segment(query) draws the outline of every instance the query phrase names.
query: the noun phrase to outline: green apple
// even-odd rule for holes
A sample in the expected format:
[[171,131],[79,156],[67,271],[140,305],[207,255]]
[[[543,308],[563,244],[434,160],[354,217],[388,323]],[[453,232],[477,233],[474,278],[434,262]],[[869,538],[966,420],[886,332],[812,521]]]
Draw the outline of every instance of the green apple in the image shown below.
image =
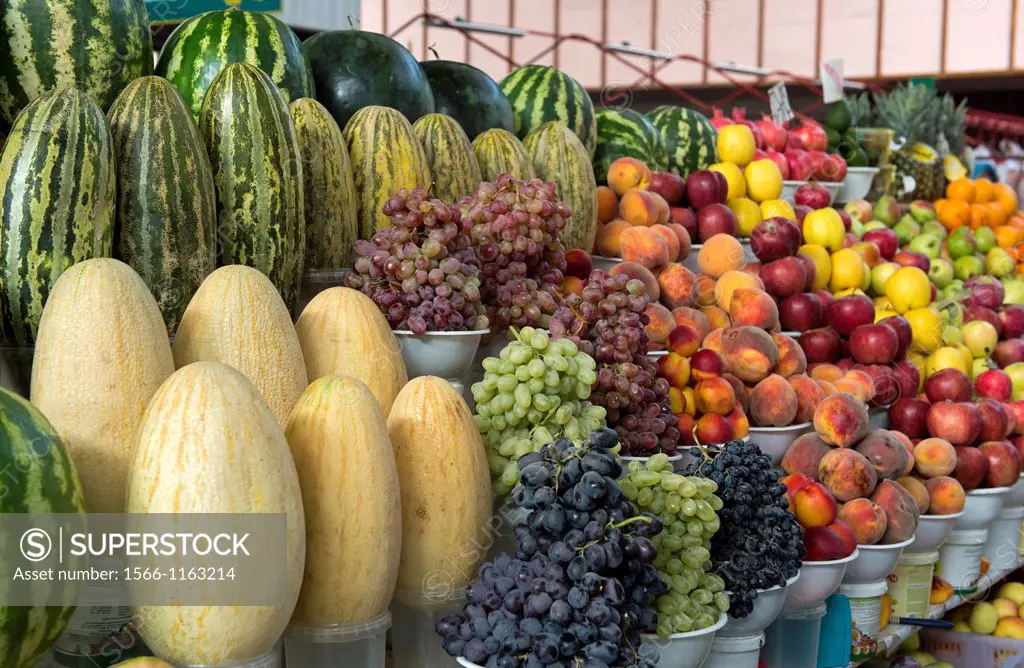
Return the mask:
[[906,216],[892,228],[897,235],[900,244],[902,247],[921,234],[921,227],[917,222],[912,219],[908,220]]
[[992,247],[986,254],[986,264],[988,274],[996,277],[1000,277],[1012,275],[1016,269],[1016,265],[1013,259],[1005,249],[998,247]]
[[1014,277],[1008,277],[1001,279],[1004,289],[1004,305],[1024,305],[1024,280]]
[[873,220],[863,225],[864,232],[870,231],[876,229],[886,229],[888,226],[884,223],[877,220]]
[[874,218],[888,226],[894,225],[900,216],[900,207],[893,197],[885,195],[876,202],[873,212]]
[[916,251],[926,255],[930,259],[934,259],[938,257],[941,249],[941,239],[930,234],[921,234],[910,242],[908,246],[910,250]]
[[901,268],[901,265],[894,262],[884,262],[877,265],[871,269],[871,288],[875,295],[882,296],[885,294],[884,286],[887,280]]
[[985,268],[983,260],[979,257],[975,255],[968,255],[954,260],[954,271],[956,276],[961,279],[965,280],[985,273]]
[[1014,394],[1015,393],[1024,393],[1024,362],[1018,362],[1009,365],[1003,369],[1010,377]]
[[992,248],[996,246],[996,240],[993,229],[986,227],[981,227],[974,231],[975,240],[977,245],[977,250],[982,253],[986,253]]
[[987,359],[994,349],[999,339],[997,330],[990,322],[983,320],[975,320],[965,324],[962,329],[964,343],[974,358],[982,358]]
[[954,279],[954,270],[952,262],[943,258],[932,258],[928,274],[932,282],[939,290],[951,284]]
[[991,367],[987,358],[978,358],[974,359],[971,371],[971,379],[974,380],[982,373],[990,369]]
[[942,299],[953,300],[959,300],[966,296],[963,293],[963,281],[959,279],[954,279],[952,283],[941,290]]
[[865,232],[864,225],[861,221],[856,218],[851,218],[851,227],[850,232],[854,234],[858,239],[862,238]]
[[936,213],[934,205],[932,202],[921,200],[914,200],[909,206],[909,211],[916,221],[923,223],[936,220]]
[[976,240],[974,235],[970,228],[964,226],[956,229],[951,233],[946,240],[946,247],[952,259],[955,260],[973,254],[977,248]]
[[925,222],[922,226],[922,233],[931,234],[941,239],[945,239],[947,236],[947,231],[943,225],[937,221],[933,221]]

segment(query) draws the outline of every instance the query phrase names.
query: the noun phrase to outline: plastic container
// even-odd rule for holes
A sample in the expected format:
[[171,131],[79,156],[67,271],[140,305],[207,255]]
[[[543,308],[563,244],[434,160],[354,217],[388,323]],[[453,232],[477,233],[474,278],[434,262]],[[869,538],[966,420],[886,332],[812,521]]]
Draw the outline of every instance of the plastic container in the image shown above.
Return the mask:
[[821,621],[827,610],[827,605],[822,601],[816,607],[795,609],[784,608],[777,619],[767,630],[764,648],[761,653],[761,658],[768,668],[817,668],[817,656],[821,625]]
[[1019,640],[952,631],[924,630],[921,634],[921,650],[933,656],[936,660],[946,662],[954,666],[968,666],[972,668],[1024,668],[1024,643]]
[[1011,487],[1004,501],[1004,508],[1010,508],[1019,506],[1024,508],[1024,474],[1022,474],[1017,483]]
[[660,658],[658,665],[665,668],[699,668],[703,665],[709,654],[717,631],[725,625],[728,616],[723,613],[715,624],[704,629],[686,633],[674,634],[665,639],[657,636],[644,636],[644,641],[658,648]]
[[854,662],[866,661],[875,657],[879,650],[878,640],[882,627],[883,596],[888,592],[888,584],[885,579],[878,582],[850,584],[843,583],[838,592],[848,598],[853,630],[850,660]]
[[[282,644],[279,642],[271,651],[261,656],[248,660],[210,665],[205,664],[183,665],[182,668],[281,668],[285,665],[282,656]],[[292,664],[297,668],[304,664]],[[330,664],[319,664],[325,666]]]
[[20,347],[0,346],[0,387],[20,395],[28,400],[31,380],[31,374],[34,352],[34,347]]
[[459,381],[469,372],[481,340],[490,330],[445,332],[428,332],[422,335],[416,335],[409,331],[396,330],[394,333],[399,343],[408,373],[409,378],[431,375],[450,380]]
[[1007,487],[976,489],[967,493],[965,505],[962,514],[956,521],[954,530],[981,529],[986,528],[997,519],[1004,506],[1004,500],[1011,488]]
[[935,515],[922,515],[919,519],[914,541],[905,551],[909,553],[928,553],[938,549],[951,537],[956,521],[962,516],[962,512],[954,514],[941,516]]
[[655,362],[662,357],[667,356],[669,351],[665,350],[657,350],[655,351],[651,351],[647,353],[647,357]]
[[751,240],[749,237],[744,237],[739,239],[744,255],[745,262],[751,262],[758,261],[756,254],[752,251]]
[[800,576],[799,571],[796,576],[787,581],[785,585],[775,587],[765,590],[757,590],[758,596],[754,600],[752,612],[742,619],[736,619],[730,615],[726,624],[718,633],[718,635],[736,638],[751,636],[759,633],[768,627],[778,616],[785,604],[787,589],[799,580]]
[[309,302],[321,292],[333,287],[344,287],[343,279],[345,274],[352,270],[343,268],[334,270],[308,270],[303,276],[297,308],[294,315],[296,320]]
[[896,567],[888,578],[888,590],[891,597],[894,616],[927,618],[930,606],[930,595],[935,566],[939,559],[939,552],[936,550],[928,553],[905,553],[900,557]]
[[392,649],[391,668],[452,668],[460,664],[445,652],[434,627],[438,618],[461,610],[466,602],[465,589],[450,589],[438,588],[434,589],[396,591],[391,604],[392,624],[390,632],[390,645]]
[[841,187],[834,200],[839,203],[845,203],[853,200],[866,198],[871,189],[872,184],[879,171],[879,167],[848,167],[846,179],[841,183]]
[[308,627],[292,624],[287,631],[285,638],[285,652],[287,663],[293,666],[342,666],[354,668],[384,668],[386,661],[386,635],[391,623],[390,611],[376,618],[362,623],[335,625],[324,627]]
[[616,265],[622,262],[622,258],[612,258],[593,255],[591,256],[592,264],[592,268],[595,270],[600,270],[604,272],[609,272]]
[[872,583],[886,579],[895,568],[905,548],[915,540],[911,538],[899,543],[887,545],[858,545],[859,556],[847,568],[842,584],[857,584]]
[[988,529],[971,529],[969,530],[954,530],[950,538],[940,549],[940,558],[935,570],[935,576],[949,584],[956,594],[970,594],[975,592],[977,583],[981,576],[981,561],[988,535]]
[[826,561],[802,561],[799,580],[788,587],[785,605],[786,609],[813,608],[819,604],[837,591],[841,584],[848,566],[852,562],[858,557],[859,551],[855,550],[851,555],[842,559]]
[[869,429],[888,429],[889,425],[888,410],[888,406],[878,406],[869,408]]
[[[624,466],[628,466],[628,462],[635,461],[644,462],[648,461],[651,457],[621,456],[621,460],[624,462]],[[669,464],[672,464],[673,468],[683,461],[683,454],[677,454],[668,457]]]
[[992,569],[999,570],[1006,570],[1015,568],[1018,560],[1018,555],[1021,536],[1021,524],[1024,519],[1024,508],[1017,506],[1002,510],[999,517],[990,527],[983,554],[988,560]]
[[[758,668],[760,651],[765,641],[765,632],[761,632],[751,635],[735,637],[716,635],[713,641],[710,653],[700,668]],[[660,668],[666,664],[658,664]]]
[[773,466],[778,466],[790,445],[795,439],[813,429],[812,423],[807,422],[781,427],[750,427],[749,434],[753,443],[757,445],[761,452],[767,455],[771,458]]

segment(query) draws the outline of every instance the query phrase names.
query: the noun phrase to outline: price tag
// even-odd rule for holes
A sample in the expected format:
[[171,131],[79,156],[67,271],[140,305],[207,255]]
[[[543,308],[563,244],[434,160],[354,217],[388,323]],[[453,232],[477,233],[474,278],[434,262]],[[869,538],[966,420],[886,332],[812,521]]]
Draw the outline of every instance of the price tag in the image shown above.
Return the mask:
[[822,82],[823,98],[826,104],[836,102],[844,97],[844,86],[843,59],[833,59],[822,62],[820,68],[820,78]]
[[790,104],[786,87],[784,82],[779,82],[768,90],[770,109],[773,120],[777,125],[782,125],[794,117]]

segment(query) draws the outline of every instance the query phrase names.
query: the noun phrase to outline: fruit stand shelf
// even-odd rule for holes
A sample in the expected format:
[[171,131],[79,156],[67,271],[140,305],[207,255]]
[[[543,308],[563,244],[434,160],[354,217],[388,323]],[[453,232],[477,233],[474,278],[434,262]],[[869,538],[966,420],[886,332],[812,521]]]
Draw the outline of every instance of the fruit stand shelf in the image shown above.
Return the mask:
[[[1015,565],[1010,568],[991,571],[979,580],[977,593],[969,595],[955,595],[943,603],[931,606],[928,615],[929,619],[940,619],[948,612],[965,603],[981,600],[988,591],[1019,568],[1024,565],[1024,558],[1019,558]],[[888,625],[881,633],[879,639],[886,649],[886,655],[893,655],[899,646],[916,631],[919,627],[904,625]],[[847,668],[853,668],[866,662],[851,662]]]

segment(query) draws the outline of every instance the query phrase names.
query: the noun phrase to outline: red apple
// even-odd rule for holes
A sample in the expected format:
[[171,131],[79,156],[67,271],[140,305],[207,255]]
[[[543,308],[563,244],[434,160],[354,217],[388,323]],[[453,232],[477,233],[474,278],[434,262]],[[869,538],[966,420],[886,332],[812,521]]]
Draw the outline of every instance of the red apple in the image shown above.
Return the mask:
[[677,173],[657,171],[653,173],[649,191],[661,195],[670,206],[680,206],[683,200],[686,189],[686,183]]
[[784,155],[789,165],[790,178],[793,180],[802,181],[807,180],[811,177],[814,170],[814,165],[806,151],[798,148],[787,148]]
[[1012,434],[1024,434],[1024,401],[1014,401],[1003,404],[1010,416],[1013,423]]
[[791,228],[796,228],[792,222],[782,217],[773,217],[763,220],[757,224],[751,233],[750,237],[751,249],[760,261],[766,263],[794,255],[799,247],[799,239],[794,240]]
[[849,346],[851,354],[856,361],[862,364],[878,365],[887,364],[893,361],[899,346],[899,338],[893,329],[880,323],[858,325],[849,336]]
[[798,341],[805,354],[808,363],[820,363],[825,362],[834,363],[839,360],[841,351],[839,334],[829,326],[802,332]]
[[770,294],[779,299],[802,292],[806,281],[806,273],[803,262],[795,257],[785,257],[763,265],[760,270],[759,275],[765,286],[765,290]]
[[696,215],[693,210],[688,207],[672,207],[670,210],[670,223],[679,224],[685,228],[691,240],[698,240],[698,232]]
[[931,404],[927,418],[929,433],[934,437],[942,438],[955,445],[967,445],[975,442],[981,428],[981,416],[976,406],[968,402],[958,402],[942,401]]
[[988,469],[988,458],[975,446],[956,446],[957,460],[956,468],[953,475],[961,484],[965,491],[970,491],[978,488],[985,479]]
[[870,324],[874,322],[874,305],[871,299],[863,295],[848,295],[848,296],[837,299],[826,307],[825,312],[826,322],[841,335],[848,336],[860,325]]
[[725,197],[721,190],[721,184],[715,172],[708,170],[699,170],[690,174],[686,181],[686,195],[689,205],[697,211],[716,203],[724,203]]
[[928,273],[930,265],[930,259],[922,253],[910,250],[901,250],[893,256],[893,261],[903,266],[915,266]]
[[1003,325],[1003,339],[1018,338],[1024,335],[1024,307],[1014,305],[1010,305],[1003,308],[999,313],[999,317]]
[[813,286],[816,275],[817,268],[813,260],[808,256],[802,253],[798,253],[795,257],[803,264],[805,271],[805,282],[802,292],[810,292]]
[[575,277],[583,281],[589,278],[592,270],[592,262],[590,254],[581,249],[571,249],[565,253],[565,259],[566,267],[564,275]]
[[994,310],[1001,309],[1005,295],[1005,291],[999,280],[989,276],[975,276],[964,282],[964,288],[969,295],[962,301],[966,307],[979,306]]
[[844,209],[837,209],[837,212],[843,221],[844,227],[847,233],[851,231],[852,223],[852,218],[849,212]]
[[975,380],[975,390],[979,396],[989,398],[1003,402],[1009,401],[1012,394],[1012,383],[1008,374],[1004,371],[1000,369],[990,369],[979,374]]
[[831,201],[831,197],[829,191],[823,186],[817,183],[811,182],[799,186],[794,193],[794,200],[796,204],[804,205],[816,210],[828,207]]
[[801,293],[786,297],[779,305],[779,315],[782,328],[786,331],[796,331],[803,332],[818,327],[822,321],[823,313],[823,307],[816,295],[809,293]]
[[862,238],[863,241],[875,243],[883,257],[887,260],[891,260],[895,255],[899,248],[899,238],[893,230],[888,228],[871,230],[865,233]]
[[910,360],[904,359],[893,364],[894,375],[900,388],[900,396],[909,398],[918,396],[918,389],[920,385],[920,373],[917,367]]
[[991,356],[992,359],[999,367],[1004,368],[1014,363],[1024,361],[1024,340],[1020,339],[1009,339],[998,342]]
[[978,438],[979,441],[995,441],[1005,439],[1009,434],[1009,416],[1002,403],[992,399],[985,398],[980,400],[976,404],[981,417],[981,427]]
[[869,401],[870,405],[878,407],[888,406],[900,396],[900,388],[892,368],[885,364],[872,364],[860,367],[871,377],[875,392],[875,396]]
[[891,316],[881,320],[880,323],[890,327],[897,335],[900,341],[900,345],[897,351],[896,359],[899,360],[903,359],[912,342],[912,329],[908,320],[902,316]]
[[891,428],[901,432],[913,439],[918,438],[924,438],[928,437],[927,419],[930,403],[914,398],[902,397],[895,400],[889,407],[888,414]]
[[924,390],[929,400],[933,403],[942,401],[959,402],[970,401],[973,393],[970,380],[967,375],[958,369],[952,368],[947,368],[933,374],[925,379]]
[[988,441],[978,446],[978,450],[984,455],[988,462],[987,471],[985,477],[985,485],[990,488],[1009,487],[1017,483],[1021,474],[1021,455],[1013,445],[1005,441]]
[[796,220],[797,224],[802,225],[805,217],[814,210],[805,205],[794,205],[794,212],[796,216]]
[[700,209],[697,214],[698,234],[701,244],[716,234],[722,233],[735,236],[738,230],[738,222],[735,214],[726,204],[714,203]]
[[836,300],[835,296],[827,290],[822,289],[813,291],[813,293],[818,297],[821,302],[824,310],[825,309]]

